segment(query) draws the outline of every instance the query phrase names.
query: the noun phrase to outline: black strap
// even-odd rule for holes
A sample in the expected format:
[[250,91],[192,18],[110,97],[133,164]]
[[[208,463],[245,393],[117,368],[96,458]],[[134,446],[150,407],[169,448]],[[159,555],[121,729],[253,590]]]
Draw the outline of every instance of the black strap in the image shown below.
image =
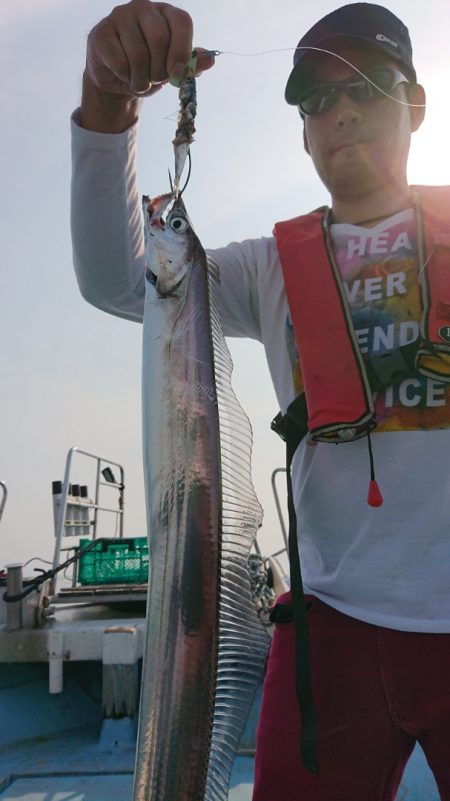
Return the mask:
[[292,604],[276,603],[271,609],[269,615],[269,619],[271,623],[282,624],[288,623],[292,623],[294,619],[293,613],[293,609]]
[[293,497],[291,471],[292,459],[299,444],[308,431],[307,422],[308,418],[305,395],[301,394],[291,403],[284,416],[278,414],[272,424],[272,429],[276,431],[286,443],[286,466],[289,526],[288,545],[291,581],[292,602],[296,640],[295,672],[297,697],[300,709],[302,724],[301,744],[300,745],[302,765],[311,773],[318,774],[316,718],[312,693],[310,640],[307,619],[307,612],[304,595],[297,536],[297,520]]

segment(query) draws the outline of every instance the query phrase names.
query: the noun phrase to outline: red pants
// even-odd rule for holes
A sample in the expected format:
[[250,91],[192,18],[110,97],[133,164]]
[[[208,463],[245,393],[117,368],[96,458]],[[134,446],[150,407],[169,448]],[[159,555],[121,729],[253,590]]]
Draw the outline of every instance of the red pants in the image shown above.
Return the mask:
[[[253,801],[393,801],[405,767],[416,741],[420,743],[435,777],[443,801],[450,801],[450,634],[425,634],[396,631],[371,625],[346,616],[309,595],[311,603],[308,613],[312,659],[312,687],[317,719],[319,776],[312,775],[301,766],[299,741],[300,719],[295,692],[294,663],[294,623],[280,623],[276,625],[269,658],[258,730]],[[287,604],[290,599],[287,593],[278,600]]]

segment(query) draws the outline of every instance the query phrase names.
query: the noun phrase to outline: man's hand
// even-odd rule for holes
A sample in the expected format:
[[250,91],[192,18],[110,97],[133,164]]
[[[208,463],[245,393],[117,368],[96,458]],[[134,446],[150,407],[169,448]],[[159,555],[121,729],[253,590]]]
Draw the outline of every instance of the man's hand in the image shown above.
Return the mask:
[[[152,94],[159,90],[169,78],[181,78],[192,54],[192,21],[188,13],[169,4],[144,0],[131,0],[125,4],[114,8],[110,15],[97,24],[89,34],[87,46],[87,58],[83,84],[83,95],[81,107],[81,125],[92,130],[113,133],[125,130],[137,120],[141,98]],[[199,49],[196,70],[200,72],[213,66],[215,56]]]

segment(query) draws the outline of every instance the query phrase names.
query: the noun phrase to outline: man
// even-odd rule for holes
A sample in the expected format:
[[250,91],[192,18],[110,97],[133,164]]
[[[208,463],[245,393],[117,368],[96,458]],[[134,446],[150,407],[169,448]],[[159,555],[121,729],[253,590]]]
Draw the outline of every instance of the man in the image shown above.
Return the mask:
[[[450,496],[449,460],[450,444],[449,382],[450,294],[448,248],[450,200],[446,188],[413,191],[407,184],[406,167],[411,135],[424,117],[424,91],[417,82],[407,28],[384,7],[358,3],[335,10],[301,38],[286,89],[286,101],[298,107],[304,123],[304,145],[331,197],[331,208],[276,226],[276,237],[248,241],[209,252],[220,269],[224,334],[253,337],[263,342],[281,409],[285,411],[300,392],[306,395],[310,436],[303,438],[292,464],[293,495],[299,518],[299,538],[311,650],[311,676],[319,770],[314,773],[300,764],[300,715],[296,701],[295,638],[289,597],[280,598],[274,614],[277,624],[268,665],[258,736],[254,801],[392,801],[415,742],[420,741],[444,799],[450,800],[450,595],[448,588]],[[181,77],[192,51],[192,25],[186,13],[164,3],[132,0],[97,25],[89,36],[81,109],[74,116],[73,236],[75,266],[81,291],[88,301],[113,314],[142,321],[144,288],[142,235],[134,167],[134,145],[141,98],[159,90],[168,77]],[[214,57],[200,50],[197,70],[210,69]]]

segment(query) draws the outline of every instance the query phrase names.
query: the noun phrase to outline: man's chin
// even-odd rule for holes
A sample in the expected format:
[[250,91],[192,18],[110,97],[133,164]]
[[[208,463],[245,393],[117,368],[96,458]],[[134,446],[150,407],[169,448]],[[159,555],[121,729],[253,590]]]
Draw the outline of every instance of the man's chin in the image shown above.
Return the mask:
[[361,169],[361,165],[351,161],[337,169],[330,175],[326,179],[322,178],[323,182],[332,196],[338,198],[356,199],[366,195],[380,187],[380,176],[375,172],[366,169]]

